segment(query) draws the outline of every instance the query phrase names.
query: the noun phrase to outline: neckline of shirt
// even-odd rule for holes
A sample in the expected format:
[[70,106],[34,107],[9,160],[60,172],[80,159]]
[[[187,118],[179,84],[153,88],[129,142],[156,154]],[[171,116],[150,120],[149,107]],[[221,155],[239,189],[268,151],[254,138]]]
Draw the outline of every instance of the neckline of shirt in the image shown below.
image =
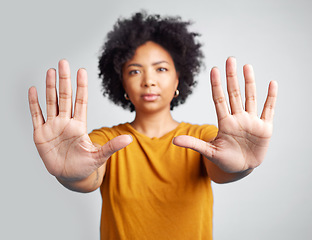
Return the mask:
[[175,132],[183,126],[186,124],[184,122],[180,122],[176,128],[172,130],[160,137],[155,137],[151,138],[142,133],[138,131],[128,122],[124,124],[129,130],[130,128],[130,132],[133,132],[134,135],[139,136],[150,141],[154,141],[161,140],[166,138],[170,135],[174,135]]

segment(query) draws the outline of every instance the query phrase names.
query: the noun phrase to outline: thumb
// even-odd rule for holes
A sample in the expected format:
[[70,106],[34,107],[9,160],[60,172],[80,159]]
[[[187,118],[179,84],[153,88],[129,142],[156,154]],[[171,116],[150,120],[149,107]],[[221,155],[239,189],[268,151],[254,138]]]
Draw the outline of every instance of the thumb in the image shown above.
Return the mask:
[[200,139],[190,136],[185,135],[181,135],[176,137],[172,141],[174,145],[181,147],[188,148],[194,150],[198,152],[210,160],[213,156],[214,149],[213,145]]
[[110,156],[119,150],[129,145],[133,140],[132,136],[130,135],[121,135],[119,136],[118,136],[109,141],[100,148],[97,153],[99,162],[98,161],[99,166],[105,163]]

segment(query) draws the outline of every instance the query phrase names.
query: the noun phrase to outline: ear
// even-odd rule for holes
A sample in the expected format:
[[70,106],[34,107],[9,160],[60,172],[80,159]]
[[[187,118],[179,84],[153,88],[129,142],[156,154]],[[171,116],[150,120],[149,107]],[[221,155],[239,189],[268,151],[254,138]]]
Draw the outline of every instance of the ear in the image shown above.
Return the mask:
[[179,84],[179,72],[175,73],[177,74],[176,77],[176,84],[175,89],[177,89]]
[[126,92],[126,87],[124,83],[123,74],[123,72],[121,72],[120,76],[120,80],[122,84],[122,86],[125,92]]

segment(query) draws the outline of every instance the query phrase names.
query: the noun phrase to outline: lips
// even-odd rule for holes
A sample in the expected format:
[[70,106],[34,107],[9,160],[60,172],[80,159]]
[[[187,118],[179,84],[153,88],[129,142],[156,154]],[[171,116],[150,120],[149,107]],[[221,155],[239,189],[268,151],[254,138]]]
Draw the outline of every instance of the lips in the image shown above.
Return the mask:
[[159,94],[158,94],[148,93],[150,94],[145,94],[141,95],[142,99],[145,101],[151,102],[157,100],[159,96]]

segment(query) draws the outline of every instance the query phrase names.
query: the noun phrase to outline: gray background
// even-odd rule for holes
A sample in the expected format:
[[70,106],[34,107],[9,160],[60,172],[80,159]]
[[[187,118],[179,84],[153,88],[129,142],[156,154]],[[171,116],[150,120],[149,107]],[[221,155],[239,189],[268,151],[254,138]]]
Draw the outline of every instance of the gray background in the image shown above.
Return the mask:
[[129,17],[135,11],[146,9],[153,13],[180,15],[186,20],[190,19],[195,22],[191,29],[202,33],[201,41],[204,45],[206,69],[198,77],[199,83],[194,93],[187,102],[172,113],[178,121],[216,124],[216,116],[212,102],[209,81],[209,69],[218,65],[224,77],[224,62],[229,55],[237,58],[240,77],[243,64],[249,63],[254,66],[256,74],[259,108],[263,106],[269,80],[277,80],[279,84],[279,96],[277,104],[274,133],[266,161],[248,177],[238,182],[224,185],[213,184],[215,198],[214,211],[214,235],[216,240],[231,239],[312,239],[312,203],[310,171],[312,166],[311,155],[311,78],[312,2],[308,0],[265,0],[173,1],[164,0],[152,1],[141,0],[123,1],[69,1],[59,0],[49,1],[1,1],[0,16],[1,104],[1,170],[0,239],[99,239],[99,230],[101,199],[98,191],[88,194],[79,194],[63,188],[46,170],[32,142],[32,128],[27,99],[27,89],[34,84],[38,89],[40,101],[45,112],[45,71],[51,67],[57,68],[58,59],[65,58],[69,60],[74,76],[78,67],[86,67],[89,75],[89,93],[88,130],[132,120],[133,115],[111,104],[101,94],[97,66],[97,58],[106,34],[112,27],[117,18],[121,16]]

